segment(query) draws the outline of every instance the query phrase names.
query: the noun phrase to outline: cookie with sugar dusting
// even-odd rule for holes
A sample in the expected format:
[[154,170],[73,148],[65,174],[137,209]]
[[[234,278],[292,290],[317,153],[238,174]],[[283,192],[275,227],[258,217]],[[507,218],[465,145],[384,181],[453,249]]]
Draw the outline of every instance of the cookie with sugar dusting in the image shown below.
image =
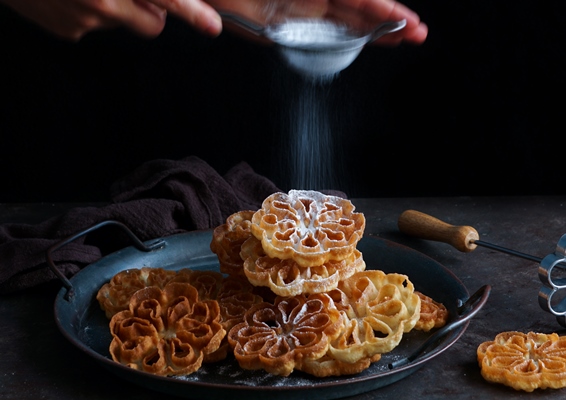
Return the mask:
[[362,237],[365,229],[365,218],[363,214],[355,212],[355,208],[351,201],[335,196],[326,195],[320,192],[309,190],[292,190],[287,193],[278,192],[271,195],[264,200],[260,209],[253,214],[251,232],[262,244],[263,249],[269,257],[283,260],[291,259],[303,268],[311,266],[319,266],[331,261],[340,261],[349,257]]
[[420,316],[420,299],[414,291],[413,284],[406,275],[394,273],[385,273],[379,270],[368,270],[357,273],[340,283],[337,288],[329,293],[335,305],[342,315],[345,322],[344,328],[339,337],[332,342],[328,353],[335,359],[349,363],[354,363],[363,359],[392,351],[400,342],[404,334],[412,330],[415,326]]
[[300,294],[310,294],[327,292],[336,288],[341,280],[348,278],[357,272],[365,270],[366,266],[361,253],[356,248],[348,258],[338,261],[329,261],[321,265],[302,267],[292,259],[284,259],[272,258],[264,254],[261,244],[255,237],[251,237],[242,246],[242,254],[247,255],[244,263],[244,272],[248,279],[253,285],[268,287],[276,294],[282,296],[292,296]]
[[316,360],[326,355],[331,341],[339,335],[343,326],[343,320],[339,312],[334,305],[332,300],[327,294],[316,294],[308,296],[302,294],[294,297],[277,297],[274,303],[260,303],[252,306],[246,313],[242,322],[232,327],[228,334],[228,340],[234,351],[234,355],[241,368],[251,370],[262,369],[274,375],[287,376],[308,360]]

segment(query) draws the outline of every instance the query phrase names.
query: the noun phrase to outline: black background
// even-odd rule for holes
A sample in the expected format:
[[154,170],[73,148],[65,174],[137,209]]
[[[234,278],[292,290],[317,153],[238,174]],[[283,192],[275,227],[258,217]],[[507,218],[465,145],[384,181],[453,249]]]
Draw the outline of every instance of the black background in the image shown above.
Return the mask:
[[[75,45],[53,37],[0,6],[0,202],[71,201],[108,201],[110,184],[144,162],[160,158],[177,159],[196,154],[222,173],[242,160],[286,190],[292,188],[288,148],[289,98],[304,90],[305,82],[283,66],[275,51],[226,33],[215,39],[202,37],[182,22],[171,17],[161,36],[149,41],[122,30],[91,33]],[[336,179],[328,183],[354,197],[480,195],[563,194],[564,122],[566,83],[566,1],[499,0],[465,1],[407,1],[429,26],[429,37],[422,46],[404,45],[395,48],[367,47],[353,64],[330,83],[316,89],[326,104],[335,147],[334,164]]]

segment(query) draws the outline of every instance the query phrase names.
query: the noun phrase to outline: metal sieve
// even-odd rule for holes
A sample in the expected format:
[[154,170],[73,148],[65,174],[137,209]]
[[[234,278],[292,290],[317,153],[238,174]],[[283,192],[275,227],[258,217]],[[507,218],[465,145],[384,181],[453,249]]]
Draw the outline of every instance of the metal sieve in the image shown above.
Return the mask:
[[221,13],[223,20],[231,22],[258,36],[265,38],[278,46],[279,52],[290,68],[306,77],[321,78],[333,76],[349,66],[358,56],[365,45],[385,35],[399,30],[405,27],[406,20],[382,23],[370,32],[360,32],[352,29],[345,25],[328,20],[316,19],[291,19],[263,27],[232,13]]

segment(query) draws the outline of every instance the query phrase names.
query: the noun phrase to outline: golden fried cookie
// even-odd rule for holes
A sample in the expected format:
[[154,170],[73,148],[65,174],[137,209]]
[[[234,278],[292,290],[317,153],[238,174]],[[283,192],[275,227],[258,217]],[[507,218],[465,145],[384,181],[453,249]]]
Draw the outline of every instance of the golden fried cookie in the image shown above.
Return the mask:
[[303,268],[311,266],[319,266],[331,261],[340,261],[349,257],[362,237],[365,227],[365,218],[363,214],[354,212],[355,208],[349,200],[334,196],[330,196],[316,191],[296,190],[291,190],[288,194],[277,192],[266,198],[262,204],[261,208],[253,214],[251,229],[252,234],[260,241],[265,252],[269,257],[283,260],[291,259]]
[[224,277],[220,272],[205,270],[193,270],[189,268],[185,268],[178,271],[176,275],[169,282],[179,282],[188,283],[197,289],[200,300],[216,300],[219,291],[224,281]]
[[525,333],[511,331],[498,334],[493,341],[488,341],[480,344],[477,350],[477,357],[482,375],[487,381],[504,384],[518,390],[530,392],[538,388],[543,389],[550,388],[557,389],[566,387],[566,336],[559,336],[555,333],[547,334],[531,332]]
[[[254,293],[254,287],[244,278],[229,275],[223,278],[220,286],[215,294],[214,298],[218,302],[220,309],[222,327],[227,332],[235,325],[243,321],[243,317],[245,313],[252,305],[260,303],[265,300],[262,297]],[[203,363],[215,362],[225,359],[231,349],[226,335],[219,349],[215,352],[204,356]]]
[[404,333],[408,332],[414,328],[420,316],[420,297],[414,293],[414,286],[406,275],[393,273],[387,274],[379,270],[366,270],[355,274],[351,277],[339,283],[338,288],[329,293],[335,305],[342,315],[345,321],[345,326],[339,337],[332,341],[329,350],[329,355],[338,360],[348,363],[355,363],[366,358],[389,352],[395,348],[400,342]]
[[421,301],[420,317],[414,328],[415,329],[427,332],[434,328],[438,328],[445,325],[449,316],[449,312],[443,304],[438,302],[418,291],[414,292],[420,297]]
[[240,367],[251,370],[263,369],[271,374],[287,376],[295,369],[299,369],[303,362],[308,359],[318,359],[326,354],[331,341],[341,332],[343,322],[340,314],[333,304],[332,300],[325,294],[316,294],[309,296],[302,295],[291,297],[277,297],[275,303],[262,303],[252,306],[244,316],[244,321],[234,326],[228,334],[228,338]]
[[244,315],[253,305],[263,302],[263,298],[254,292],[254,287],[247,281],[242,278],[227,276],[223,281],[216,298],[219,303],[222,317],[222,323],[223,327],[227,332],[235,325],[243,321]]
[[[190,284],[197,289],[200,300],[215,300],[219,303],[221,318],[221,323],[224,330],[228,332],[231,327],[243,321],[243,316],[248,309],[253,305],[265,301],[262,297],[253,292],[254,286],[244,278],[234,275],[230,275],[224,276],[220,273],[215,271],[199,271],[188,269],[183,269],[178,272],[177,277],[173,278],[171,282],[179,281],[186,282]],[[226,336],[221,346],[218,351],[205,355],[204,363],[219,361],[226,357],[230,348]]]
[[159,268],[144,267],[140,269],[130,269],[119,272],[107,283],[102,286],[97,293],[96,297],[101,307],[105,312],[107,317],[110,318],[116,313],[128,308],[129,301],[133,293],[140,289],[150,286],[156,286],[162,289],[168,281],[177,275],[175,272],[166,270]]
[[187,375],[199,369],[206,356],[218,350],[226,333],[221,324],[220,308],[217,301],[199,301],[197,289],[187,283],[171,282],[162,289],[155,286],[149,286],[134,293],[129,302],[129,308],[114,315],[110,321],[110,330],[113,338],[110,347],[110,354],[115,361],[135,369],[162,376]]
[[381,354],[377,354],[373,357],[366,357],[354,363],[349,363],[338,360],[334,358],[328,353],[326,355],[318,359],[313,360],[311,359],[305,359],[301,364],[299,369],[302,371],[317,377],[339,376],[346,375],[351,375],[359,373],[370,367],[371,363],[379,361],[381,358]]
[[253,285],[269,287],[276,294],[282,296],[294,296],[300,294],[310,294],[327,292],[336,288],[340,280],[346,279],[355,273],[365,269],[365,263],[361,253],[356,248],[349,257],[340,261],[329,261],[322,265],[318,266],[302,267],[291,259],[282,260],[264,255],[259,240],[252,236],[242,246],[242,253],[247,255],[244,264],[244,272],[248,279]]
[[241,244],[252,235],[250,229],[251,221],[254,211],[245,210],[237,212],[231,215],[226,219],[226,223],[217,227],[213,231],[213,237],[210,246],[211,251],[217,255],[220,267],[220,272],[232,275],[238,275],[243,276],[243,269],[242,271],[243,261],[239,256]]

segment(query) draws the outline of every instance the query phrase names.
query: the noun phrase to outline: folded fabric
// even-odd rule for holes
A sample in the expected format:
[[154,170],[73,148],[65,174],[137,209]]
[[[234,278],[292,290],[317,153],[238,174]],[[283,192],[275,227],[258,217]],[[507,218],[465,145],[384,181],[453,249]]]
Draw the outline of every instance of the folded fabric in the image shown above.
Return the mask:
[[[46,262],[46,251],[55,244],[102,221],[115,220],[124,224],[142,241],[188,231],[213,228],[223,223],[228,216],[236,211],[259,208],[266,197],[279,190],[270,180],[258,174],[245,162],[236,165],[223,176],[198,157],[191,156],[180,160],[158,160],[147,162],[111,187],[112,203],[102,207],[78,207],[38,224],[24,224],[12,223],[0,225],[0,295],[32,287],[56,279]],[[52,253],[53,260],[66,277],[70,277],[87,265],[110,253],[131,244],[125,235],[117,235],[104,228],[77,239]]]

